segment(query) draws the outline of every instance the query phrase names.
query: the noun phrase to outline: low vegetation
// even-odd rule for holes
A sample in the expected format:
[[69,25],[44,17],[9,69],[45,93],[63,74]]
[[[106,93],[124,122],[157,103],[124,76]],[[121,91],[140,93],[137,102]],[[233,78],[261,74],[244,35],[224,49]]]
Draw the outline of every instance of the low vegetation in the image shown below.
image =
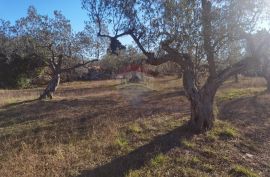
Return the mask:
[[226,101],[235,99],[239,98],[252,96],[264,91],[266,89],[263,87],[259,87],[255,88],[233,88],[226,90],[226,91],[219,94],[218,94],[217,98],[218,97],[217,101]]
[[196,0],[192,1],[184,0],[153,1],[143,0],[116,1],[112,0],[82,0],[77,2],[87,15],[83,28],[79,31],[72,28],[74,24],[59,10],[38,12],[34,6],[29,6],[26,15],[11,22],[7,19],[0,19],[0,88],[5,90],[0,90],[0,176],[33,176],[108,177],[130,177],[134,176],[159,177],[181,176],[185,177],[210,176],[246,176],[253,177],[270,175],[270,50],[270,29],[268,12],[270,5],[266,0]]
[[[195,134],[187,129],[187,122],[189,118],[189,110],[188,103],[183,93],[176,91],[180,84],[170,76],[154,80],[155,89],[147,87],[143,84],[134,87],[129,85],[122,85],[117,81],[75,82],[71,84],[64,84],[60,88],[55,100],[51,101],[26,101],[32,98],[31,94],[24,101],[10,103],[6,100],[13,98],[12,94],[19,94],[11,91],[8,97],[3,99],[0,117],[0,130],[1,134],[0,153],[0,173],[4,176],[123,176],[131,177],[142,176],[214,176],[267,176],[269,172],[269,133],[270,121],[268,116],[270,111],[265,102],[269,105],[270,96],[260,92],[219,102],[220,113],[213,129],[203,134]],[[252,103],[256,100],[257,108],[266,109],[262,117],[263,124],[251,124],[256,114],[255,108],[242,105],[244,109],[232,109],[233,113],[227,117],[223,114],[225,107],[243,99]],[[232,88],[228,82],[220,94],[226,96]],[[255,111],[250,113],[246,117],[246,111]],[[163,84],[166,79],[169,85]],[[250,131],[251,125],[255,132]],[[253,87],[260,89],[261,85]],[[245,120],[245,127],[241,124]],[[179,107],[177,103],[182,103]],[[135,102],[133,98],[137,98]]]
[[234,166],[230,172],[231,175],[236,176],[252,177],[259,177],[259,175],[248,169],[242,166],[238,165],[235,166],[235,168]]

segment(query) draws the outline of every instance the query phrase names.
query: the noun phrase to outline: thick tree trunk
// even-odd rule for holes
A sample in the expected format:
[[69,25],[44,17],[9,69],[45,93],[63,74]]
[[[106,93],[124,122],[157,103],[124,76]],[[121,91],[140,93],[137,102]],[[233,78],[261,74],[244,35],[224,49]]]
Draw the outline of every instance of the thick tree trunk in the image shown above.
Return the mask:
[[49,81],[48,85],[41,95],[40,95],[39,99],[44,99],[48,98],[52,99],[53,97],[54,92],[56,91],[59,85],[60,81],[60,74],[54,74],[50,81]]
[[191,104],[191,115],[190,124],[193,130],[198,132],[202,132],[210,129],[213,127],[214,121],[215,119],[213,109],[214,99],[215,91],[208,90],[207,93],[205,91],[201,92],[199,92],[197,97],[194,97],[197,99],[194,99],[190,100]]
[[[216,93],[218,86],[215,81],[210,78],[206,81],[205,85],[200,89],[198,89],[196,85],[194,72],[191,63],[188,65],[191,67],[186,67],[186,68],[183,74],[183,85],[186,93],[191,105],[191,116],[190,123],[192,130],[196,131],[197,132],[202,132],[208,130],[212,128],[215,120],[213,109],[214,97]],[[186,61],[189,62],[191,61]]]
[[130,77],[129,82],[133,83],[137,83],[140,82],[141,79],[140,79],[136,73],[137,72],[132,71],[131,74],[131,79]]
[[238,74],[235,74],[234,77],[235,81],[234,79],[235,83],[237,83],[239,82],[239,79]]

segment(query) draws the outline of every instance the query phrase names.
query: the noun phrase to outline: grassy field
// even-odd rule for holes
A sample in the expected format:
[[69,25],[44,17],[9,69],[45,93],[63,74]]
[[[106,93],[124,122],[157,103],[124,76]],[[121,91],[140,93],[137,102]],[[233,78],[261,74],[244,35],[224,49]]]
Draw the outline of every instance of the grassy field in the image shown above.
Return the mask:
[[226,82],[217,93],[216,100],[216,112],[218,116],[214,129],[204,134],[194,134],[188,130],[186,124],[189,118],[189,105],[181,85],[181,80],[171,77],[165,77],[150,80],[145,84],[122,84],[117,80],[85,82],[62,83],[54,100],[40,101],[36,100],[42,88],[27,90],[0,90],[0,177],[20,177],[67,176],[80,177],[84,176],[133,177],[172,177],[176,176],[196,177],[200,176],[233,177],[266,177],[270,176],[270,94],[265,94],[265,84],[262,78],[242,78],[240,83]]

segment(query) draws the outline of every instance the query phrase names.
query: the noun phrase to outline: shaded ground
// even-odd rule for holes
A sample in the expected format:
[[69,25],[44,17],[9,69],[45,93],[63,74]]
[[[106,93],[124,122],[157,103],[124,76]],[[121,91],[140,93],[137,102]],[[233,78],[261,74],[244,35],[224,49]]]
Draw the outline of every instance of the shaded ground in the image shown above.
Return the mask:
[[[250,97],[240,98],[230,101],[224,103],[221,110],[221,119],[227,120],[233,123],[239,130],[243,136],[241,138],[241,142],[237,147],[241,153],[242,157],[238,160],[243,162],[243,161],[247,160],[251,162],[251,166],[254,168],[264,172],[264,174],[270,175],[270,112],[270,95],[263,92]],[[245,158],[245,154],[250,154],[253,156],[247,159]]]
[[[218,94],[216,99],[220,109],[219,120],[213,130],[205,134],[195,135],[187,129],[186,125],[189,115],[189,104],[181,87],[181,82],[172,77],[163,77],[144,84],[132,84],[122,85],[117,81],[78,82],[62,84],[53,101],[43,101],[33,100],[40,90],[36,90],[12,91],[2,91],[4,99],[0,111],[0,173],[4,176],[105,176],[116,177],[127,176],[131,177],[140,176],[249,176],[269,176],[270,162],[270,95],[263,92],[263,82],[249,80],[253,84],[249,86],[247,80],[240,81],[240,85],[245,85],[244,90],[231,82],[227,82]],[[24,93],[24,97],[18,96]]]
[[175,129],[166,134],[154,137],[152,141],[147,144],[140,147],[132,151],[126,155],[113,159],[112,161],[104,165],[98,167],[91,170],[86,170],[82,172],[79,176],[119,176],[117,177],[125,176],[129,171],[138,169],[142,167],[154,157],[161,153],[167,153],[173,148],[181,146],[181,139],[190,139],[193,133],[189,131],[186,125],[182,125],[182,126]]

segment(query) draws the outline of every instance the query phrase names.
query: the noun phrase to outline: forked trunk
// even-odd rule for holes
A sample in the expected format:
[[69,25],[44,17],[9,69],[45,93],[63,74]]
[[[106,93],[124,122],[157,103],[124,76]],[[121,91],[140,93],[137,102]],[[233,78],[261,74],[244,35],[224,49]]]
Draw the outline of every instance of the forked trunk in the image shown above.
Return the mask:
[[215,119],[213,109],[214,97],[215,93],[206,94],[205,92],[199,92],[197,97],[196,97],[190,101],[191,103],[191,117],[190,124],[193,130],[198,132],[202,132],[210,129],[213,127],[214,121]]
[[57,74],[53,75],[53,76],[49,82],[47,87],[46,88],[40,96],[39,99],[44,99],[48,98],[52,99],[53,97],[54,92],[56,91],[59,85],[60,81],[60,74]]
[[194,72],[192,69],[192,65],[190,64],[191,67],[186,69],[183,74],[183,82],[184,88],[190,102],[191,108],[191,116],[190,123],[192,130],[193,130],[197,132],[202,132],[211,129],[213,126],[215,117],[214,116],[213,109],[214,97],[216,93],[217,87],[218,89],[218,84],[214,83],[216,82],[210,78],[207,81],[201,89],[198,89],[195,82],[195,77]]

